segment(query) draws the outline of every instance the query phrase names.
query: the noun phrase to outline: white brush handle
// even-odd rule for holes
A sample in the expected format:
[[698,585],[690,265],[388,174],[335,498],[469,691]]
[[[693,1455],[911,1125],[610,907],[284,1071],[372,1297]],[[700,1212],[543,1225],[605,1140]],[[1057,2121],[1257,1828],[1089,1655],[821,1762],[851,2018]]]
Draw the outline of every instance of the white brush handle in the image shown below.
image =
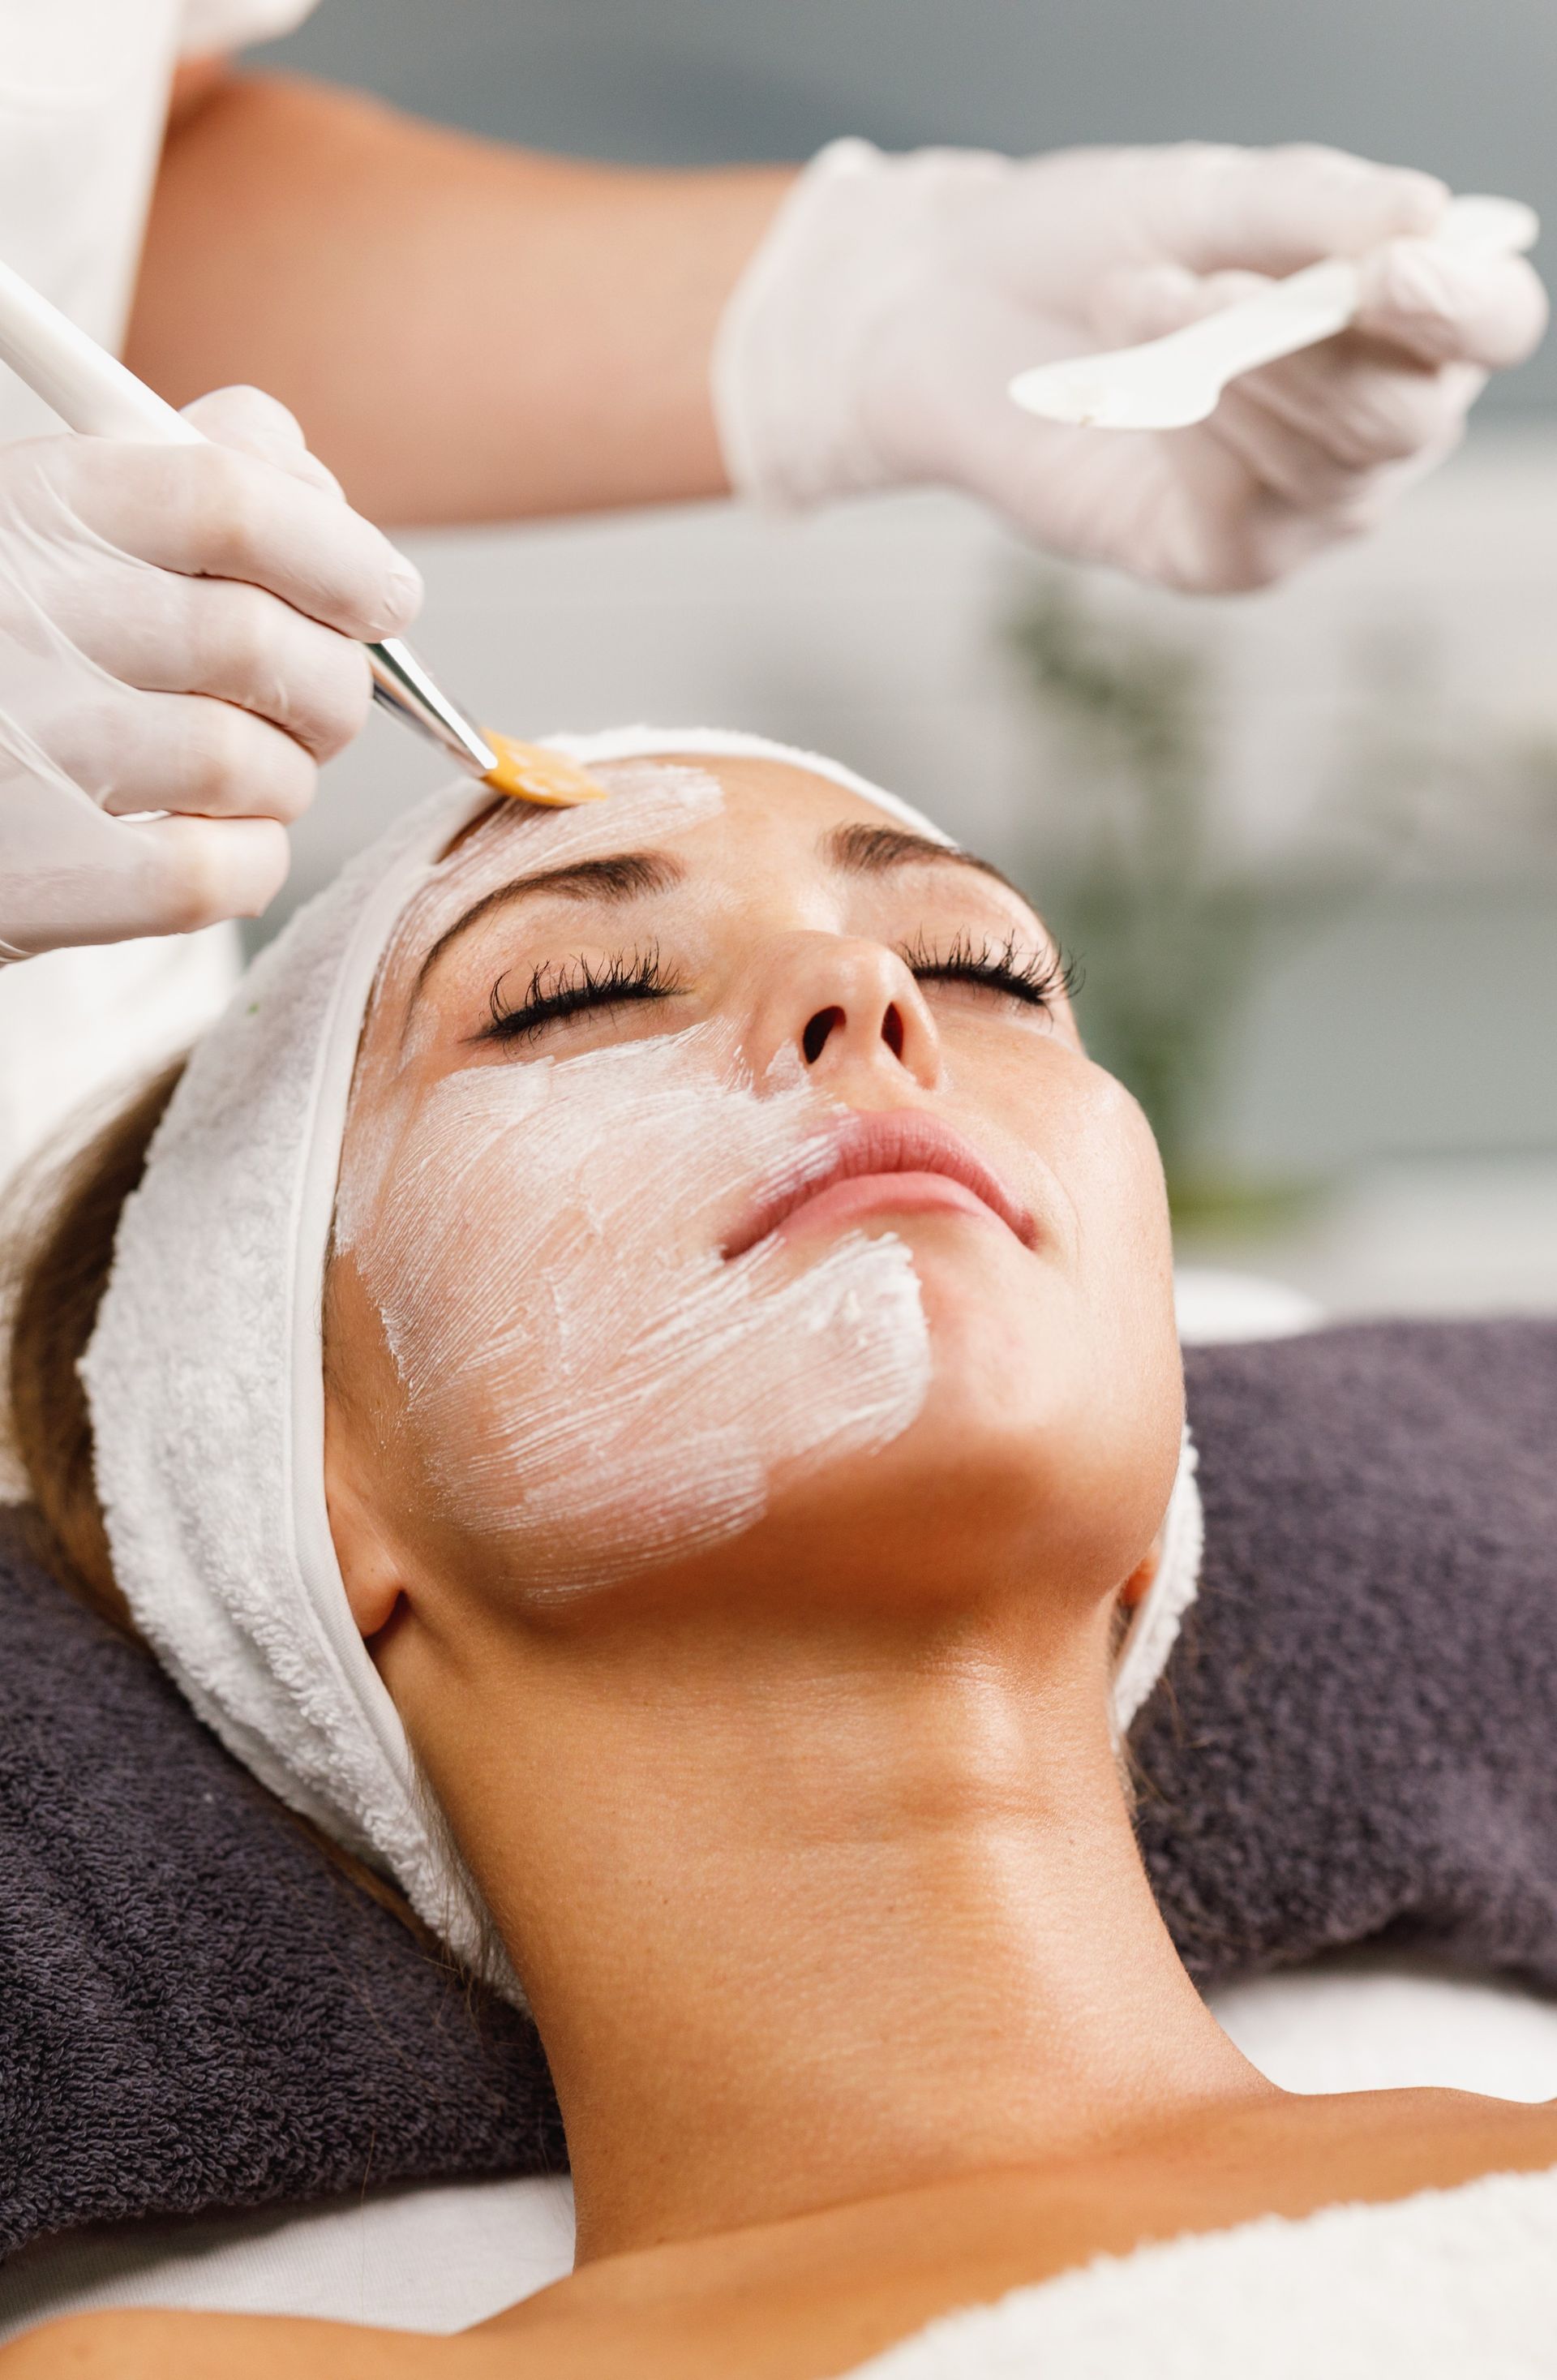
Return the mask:
[[[205,443],[204,434],[11,269],[0,261],[0,361],[8,366],[77,433],[145,443]],[[446,695],[414,652],[400,638],[385,638],[367,644],[376,699],[478,776],[489,774],[498,758],[479,730]]]
[[38,394],[70,429],[86,435],[114,437],[142,443],[204,443],[199,431],[7,266],[0,262],[0,358]]

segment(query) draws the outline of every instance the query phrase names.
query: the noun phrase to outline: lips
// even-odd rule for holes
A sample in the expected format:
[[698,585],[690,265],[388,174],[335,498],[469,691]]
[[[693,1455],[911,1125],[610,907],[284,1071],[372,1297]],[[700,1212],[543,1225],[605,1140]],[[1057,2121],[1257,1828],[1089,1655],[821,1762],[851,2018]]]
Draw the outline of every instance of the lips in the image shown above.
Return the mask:
[[727,1260],[741,1256],[795,1218],[820,1223],[858,1221],[872,1212],[917,1210],[960,1212],[1004,1224],[1026,1246],[1032,1247],[1038,1235],[1035,1221],[997,1174],[954,1128],[921,1111],[855,1113],[806,1147],[809,1160],[800,1179],[791,1167],[782,1184],[761,1196],[723,1246]]

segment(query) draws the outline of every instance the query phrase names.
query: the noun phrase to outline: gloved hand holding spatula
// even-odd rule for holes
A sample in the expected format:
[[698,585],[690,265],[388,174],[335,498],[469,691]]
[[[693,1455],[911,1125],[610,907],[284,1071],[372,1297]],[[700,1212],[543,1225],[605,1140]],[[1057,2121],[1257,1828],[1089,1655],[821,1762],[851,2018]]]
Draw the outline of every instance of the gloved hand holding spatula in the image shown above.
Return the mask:
[[[895,158],[851,140],[821,152],[789,197],[730,305],[716,358],[716,392],[727,460],[737,487],[768,504],[791,509],[890,484],[945,483],[976,494],[1042,547],[1195,591],[1223,591],[1269,583],[1309,553],[1373,523],[1396,495],[1452,449],[1489,371],[1521,361],[1539,342],[1547,314],[1540,281],[1508,242],[1444,239],[1451,194],[1432,176],[1305,145],[1260,152],[1206,145],[1068,152],[1025,161],[971,152],[927,151]],[[1033,367],[1155,339],[1331,257],[1358,261],[1346,332],[1236,381],[1195,428],[1096,430],[1024,414],[1007,389]]]

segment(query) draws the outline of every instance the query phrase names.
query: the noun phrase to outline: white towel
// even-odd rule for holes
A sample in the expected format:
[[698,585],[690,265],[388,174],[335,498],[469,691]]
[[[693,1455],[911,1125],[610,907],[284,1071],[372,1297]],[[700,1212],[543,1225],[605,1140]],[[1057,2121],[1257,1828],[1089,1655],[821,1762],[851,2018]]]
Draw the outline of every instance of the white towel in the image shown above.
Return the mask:
[[[223,1019],[198,1046],[152,1144],[143,1179],[123,1212],[112,1273],[83,1367],[93,1427],[97,1477],[116,1576],[140,1630],[202,1718],[277,1796],[392,1876],[461,1960],[479,1963],[489,1937],[477,1900],[421,1786],[398,1715],[354,1626],[331,1536],[324,1488],[320,1304],[342,1139],[359,1033],[380,959],[401,913],[460,828],[491,804],[486,787],[465,781],[428,798],[350,864],[253,965]],[[1188,1450],[1170,1508],[1161,1565],[1125,1644],[1116,1688],[1116,1725],[1125,1727],[1159,1673],[1199,1574],[1200,1510]],[[552,741],[586,765],[634,755],[682,752],[773,759],[827,775],[922,832],[947,838],[900,801],[829,759],[734,733],[634,728]]]

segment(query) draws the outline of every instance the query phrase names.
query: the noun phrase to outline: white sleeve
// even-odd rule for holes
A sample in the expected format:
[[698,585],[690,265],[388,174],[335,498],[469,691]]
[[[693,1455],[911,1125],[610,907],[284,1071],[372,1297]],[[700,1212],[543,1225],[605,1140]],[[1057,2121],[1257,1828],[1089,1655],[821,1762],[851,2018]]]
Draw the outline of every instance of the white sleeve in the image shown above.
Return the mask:
[[311,13],[318,0],[184,0],[178,44],[180,55],[194,56],[221,53],[263,40],[273,39],[293,30]]

